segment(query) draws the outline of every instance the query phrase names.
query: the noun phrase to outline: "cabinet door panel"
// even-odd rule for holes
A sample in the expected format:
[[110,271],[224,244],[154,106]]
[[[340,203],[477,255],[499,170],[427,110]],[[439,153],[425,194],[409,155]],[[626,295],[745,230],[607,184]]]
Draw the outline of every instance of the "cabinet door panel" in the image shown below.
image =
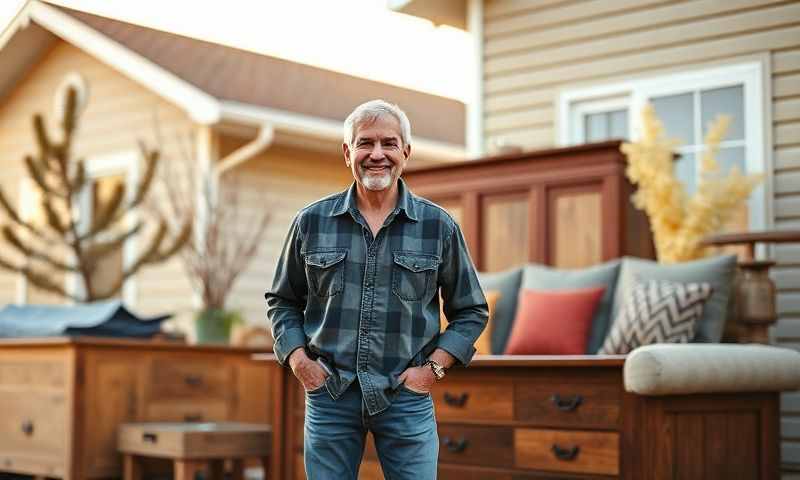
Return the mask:
[[559,188],[551,189],[548,196],[548,231],[550,235],[548,246],[548,258],[551,265],[561,268],[580,268],[592,266],[602,262],[603,233],[602,212],[602,197],[598,187],[585,187]]
[[489,272],[499,271],[522,265],[528,262],[532,239],[529,238],[531,219],[530,199],[527,191],[520,193],[484,196],[481,203],[482,213],[481,243],[483,247],[481,252],[482,264],[482,270]]

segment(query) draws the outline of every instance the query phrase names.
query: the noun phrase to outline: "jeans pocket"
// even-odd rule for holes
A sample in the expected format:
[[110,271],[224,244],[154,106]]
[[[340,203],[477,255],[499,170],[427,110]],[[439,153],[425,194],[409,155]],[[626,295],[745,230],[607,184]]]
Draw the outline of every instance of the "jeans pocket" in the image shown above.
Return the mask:
[[322,385],[314,389],[305,391],[306,395],[316,395],[322,393],[326,391],[326,383],[323,383]]
[[430,396],[430,392],[425,393],[412,390],[403,383],[402,382],[399,386],[400,391],[402,391],[414,396],[421,397],[426,397]]

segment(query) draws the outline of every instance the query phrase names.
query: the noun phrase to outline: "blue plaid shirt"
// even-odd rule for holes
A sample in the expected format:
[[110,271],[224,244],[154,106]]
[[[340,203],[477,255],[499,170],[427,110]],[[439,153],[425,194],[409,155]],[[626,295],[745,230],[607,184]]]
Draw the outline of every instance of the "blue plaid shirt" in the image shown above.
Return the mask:
[[[440,207],[411,193],[400,178],[398,203],[375,237],[357,207],[355,183],[347,190],[315,202],[298,213],[291,226],[278,262],[272,287],[265,295],[275,343],[274,350],[279,362],[285,366],[288,355],[297,348],[305,347],[311,358],[320,361],[331,373],[325,383],[334,400],[358,377],[368,413],[374,415],[388,408],[400,384],[398,377],[408,367],[422,365],[435,348],[442,348],[466,366],[475,352],[473,345],[485,327],[488,319],[488,308],[460,229],[454,220]],[[449,325],[440,333],[440,293]]]

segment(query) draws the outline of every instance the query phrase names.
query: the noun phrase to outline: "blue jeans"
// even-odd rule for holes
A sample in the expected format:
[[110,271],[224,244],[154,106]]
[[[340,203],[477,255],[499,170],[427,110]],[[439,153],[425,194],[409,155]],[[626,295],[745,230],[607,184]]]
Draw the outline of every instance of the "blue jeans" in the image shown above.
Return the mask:
[[362,395],[359,384],[356,379],[337,400],[333,400],[324,385],[319,389],[306,393],[306,404],[304,436],[304,457],[307,480],[356,480],[365,447],[366,432],[371,431],[384,475],[386,480],[436,480],[438,452],[438,438],[432,398],[429,394],[414,393],[401,385],[388,409],[370,417],[362,403]]

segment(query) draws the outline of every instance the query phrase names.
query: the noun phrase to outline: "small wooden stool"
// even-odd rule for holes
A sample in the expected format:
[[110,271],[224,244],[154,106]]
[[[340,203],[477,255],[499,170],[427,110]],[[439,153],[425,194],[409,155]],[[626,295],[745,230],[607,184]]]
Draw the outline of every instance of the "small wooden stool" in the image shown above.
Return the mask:
[[270,425],[229,422],[217,422],[213,423],[134,423],[122,424],[118,431],[118,449],[124,456],[124,480],[140,480],[143,472],[138,457],[156,457],[174,460],[174,479],[179,480],[194,480],[196,473],[209,468],[209,478],[216,480],[223,480],[224,460],[233,460],[233,480],[242,480],[244,476],[244,458],[261,458],[266,480],[269,469],[269,455],[272,443],[272,430]]

